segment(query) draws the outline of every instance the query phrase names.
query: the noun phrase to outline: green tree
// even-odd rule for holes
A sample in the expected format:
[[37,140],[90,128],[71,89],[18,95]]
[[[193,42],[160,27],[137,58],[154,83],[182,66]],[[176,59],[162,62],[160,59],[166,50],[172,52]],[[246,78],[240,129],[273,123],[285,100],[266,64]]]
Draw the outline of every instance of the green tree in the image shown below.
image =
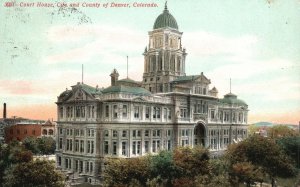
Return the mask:
[[296,136],[298,133],[294,130],[285,125],[277,125],[272,127],[271,127],[267,129],[268,137],[273,138],[288,137],[292,136]]
[[56,147],[56,143],[54,139],[51,137],[40,137],[42,138],[38,138],[37,141],[38,148],[40,153],[44,155],[54,154],[55,152]]
[[166,180],[166,184],[167,186],[171,186],[171,183],[174,178],[178,177],[179,172],[173,161],[173,153],[170,151],[161,151],[158,155],[152,156],[150,160],[150,165],[151,177],[154,178],[158,178],[162,180],[162,181]]
[[39,152],[38,144],[37,143],[37,139],[34,137],[28,137],[24,139],[22,143],[24,145],[26,149],[31,151],[34,154],[38,154]]
[[24,146],[20,145],[20,143],[16,141],[12,141],[10,144],[6,145],[2,145],[0,148],[0,185],[1,183],[2,185],[5,174],[6,169],[7,170],[13,166],[19,163],[26,162],[30,162],[32,159],[32,153],[24,148]]
[[115,158],[107,159],[106,162],[106,166],[104,171],[104,175],[105,183],[108,186],[124,186],[131,184],[133,181],[140,184],[140,186],[146,186],[147,181],[150,177],[149,162],[150,164],[149,157],[137,157],[139,158],[135,158],[127,159],[119,158],[113,159]]
[[18,164],[10,168],[7,172],[4,178],[4,185],[2,186],[17,187],[42,187],[46,186],[51,187],[64,187],[64,182],[63,184],[64,179],[63,174],[55,170],[55,168],[54,164],[48,161],[40,160],[35,160],[37,161],[23,162]]
[[296,164],[296,167],[300,168],[300,136],[285,136],[287,137],[283,137],[279,138],[276,140],[277,144],[281,146],[287,155],[288,155],[293,159]]
[[[250,172],[261,172],[264,174],[268,174],[272,181],[273,184],[276,177],[290,177],[295,175],[296,171],[293,165],[292,161],[283,151],[280,146],[276,144],[274,140],[256,135],[254,135],[239,143],[230,146],[227,151],[226,156],[228,160],[230,165],[229,172],[232,183],[235,180],[232,179],[238,178],[239,181],[249,182],[255,180],[259,181],[260,175],[256,175]],[[236,175],[237,173],[241,175]]]

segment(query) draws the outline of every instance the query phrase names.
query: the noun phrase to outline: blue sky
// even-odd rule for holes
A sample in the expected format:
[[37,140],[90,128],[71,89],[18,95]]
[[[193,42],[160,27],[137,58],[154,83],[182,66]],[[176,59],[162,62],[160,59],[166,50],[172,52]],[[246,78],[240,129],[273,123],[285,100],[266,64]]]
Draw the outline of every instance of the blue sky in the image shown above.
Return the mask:
[[[9,108],[8,115],[12,115],[36,118],[56,118],[56,107],[54,103],[57,97],[62,91],[81,80],[81,64],[84,64],[84,82],[92,86],[107,87],[110,83],[109,75],[113,68],[117,68],[120,74],[120,78],[126,78],[126,56],[129,55],[129,76],[136,80],[142,80],[143,64],[143,51],[148,42],[148,31],[152,30],[155,19],[162,12],[165,1],[161,0],[141,0],[142,3],[156,3],[159,7],[149,8],[86,8],[80,7],[75,9],[55,7],[58,1],[50,0],[44,2],[54,3],[54,7],[50,8],[24,7],[16,7],[8,8],[0,5],[0,103],[7,102]],[[229,79],[232,78],[232,92],[248,103],[250,111],[249,116],[250,122],[262,121],[298,123],[300,114],[300,0],[254,0],[250,1],[242,0],[214,1],[194,0],[168,0],[168,7],[170,12],[175,18],[183,35],[183,46],[187,51],[186,74],[197,74],[204,73],[219,91],[219,98],[229,92]],[[104,3],[118,2],[135,3],[133,0],[116,1],[104,0],[100,1],[90,0],[91,3],[97,2]],[[16,5],[24,1],[16,0]]]

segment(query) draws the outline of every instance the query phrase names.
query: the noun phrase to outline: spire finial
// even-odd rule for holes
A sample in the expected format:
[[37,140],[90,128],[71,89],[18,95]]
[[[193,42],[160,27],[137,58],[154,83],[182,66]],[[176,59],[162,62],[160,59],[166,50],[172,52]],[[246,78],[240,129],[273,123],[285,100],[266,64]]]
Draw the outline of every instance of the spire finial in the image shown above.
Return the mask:
[[128,54],[127,56],[127,80],[128,78]]
[[83,63],[82,65],[82,85],[83,83]]
[[230,79],[230,94],[231,92],[231,77]]
[[165,6],[164,11],[168,11],[167,4],[167,0],[165,2]]

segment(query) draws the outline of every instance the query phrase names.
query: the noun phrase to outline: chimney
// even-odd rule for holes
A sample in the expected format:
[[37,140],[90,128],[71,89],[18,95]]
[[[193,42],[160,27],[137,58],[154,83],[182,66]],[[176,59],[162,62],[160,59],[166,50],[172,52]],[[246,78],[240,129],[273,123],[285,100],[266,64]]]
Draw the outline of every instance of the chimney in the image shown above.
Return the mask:
[[116,86],[116,82],[118,81],[119,74],[115,68],[110,75],[111,77],[111,86]]
[[6,119],[7,115],[6,107],[6,103],[4,103],[3,106],[3,119]]

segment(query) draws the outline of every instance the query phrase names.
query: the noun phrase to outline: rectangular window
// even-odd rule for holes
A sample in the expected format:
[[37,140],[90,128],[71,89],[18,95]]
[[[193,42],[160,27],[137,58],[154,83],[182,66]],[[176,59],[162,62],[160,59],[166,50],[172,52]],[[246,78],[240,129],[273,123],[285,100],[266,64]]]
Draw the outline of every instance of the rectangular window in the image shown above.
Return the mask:
[[145,137],[149,137],[149,130],[145,130]]
[[108,154],[109,152],[109,146],[108,141],[105,141],[104,144],[104,154]]
[[109,117],[109,105],[106,105],[105,108],[105,117]]
[[58,166],[61,166],[61,158],[62,157],[58,156]]
[[90,153],[91,144],[90,141],[87,141],[87,153]]
[[62,145],[63,143],[62,140],[63,142],[62,138],[59,138],[59,149],[62,149]]
[[93,162],[90,162],[90,172],[93,172]]
[[80,116],[81,111],[81,107],[80,106],[76,106],[75,108],[76,112],[76,118],[79,118]]
[[139,119],[140,114],[140,110],[139,106],[134,106],[134,117],[135,119]]
[[140,154],[141,152],[141,141],[137,141],[137,154]]
[[168,111],[167,113],[167,108],[164,108],[164,110],[163,114],[164,112],[163,116],[164,120],[167,120],[167,115]]
[[155,137],[160,137],[161,131],[162,130],[153,130],[152,132],[152,136]]
[[167,150],[170,151],[171,149],[171,140],[168,140],[167,143]]
[[183,118],[187,118],[187,109],[185,108],[183,109],[182,107],[180,110],[180,117]]
[[63,107],[60,107],[60,118],[63,118]]
[[113,118],[118,118],[118,106],[117,105],[113,105]]
[[213,110],[211,110],[211,119],[214,119],[215,117],[215,111]]
[[118,137],[118,131],[114,130],[113,131],[113,137]]
[[83,171],[83,161],[80,161],[79,164],[79,173],[82,173]]
[[75,140],[75,151],[78,152],[79,150],[79,140]]
[[113,155],[117,155],[117,142],[113,142]]
[[153,118],[156,119],[160,119],[160,107],[155,107],[153,108],[154,112],[153,110],[154,114],[153,112]]
[[149,141],[145,141],[144,143],[146,144],[144,144],[145,148],[145,152],[148,153],[149,151]]
[[127,155],[127,142],[122,142],[122,155],[125,156]]
[[127,132],[128,131],[124,130],[122,132],[122,137],[127,137]]
[[132,154],[136,154],[136,141],[133,141],[132,144]]
[[150,108],[151,107],[147,106],[145,112],[145,118],[148,119],[150,118]]
[[127,105],[123,105],[122,118],[127,118],[127,113],[128,113],[127,109]]
[[81,117],[84,118],[85,116],[85,106],[81,106]]
[[84,140],[80,140],[80,152],[83,153],[84,151]]
[[172,110],[168,109],[168,118],[170,121],[171,117],[171,111]]
[[94,141],[91,141],[91,152],[89,153],[93,154],[94,152]]
[[84,130],[80,130],[80,136],[84,136]]

